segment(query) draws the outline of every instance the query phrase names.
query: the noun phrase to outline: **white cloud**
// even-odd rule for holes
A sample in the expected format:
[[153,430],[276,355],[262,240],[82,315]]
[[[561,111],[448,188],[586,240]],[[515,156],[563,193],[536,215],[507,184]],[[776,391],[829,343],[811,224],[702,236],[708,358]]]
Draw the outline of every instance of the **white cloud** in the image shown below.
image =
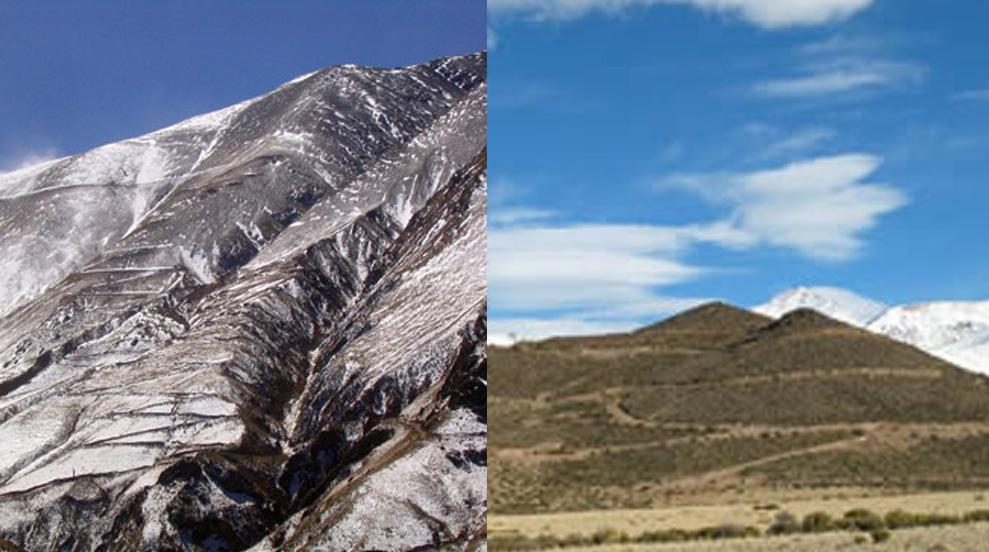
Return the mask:
[[522,207],[513,207],[499,208],[489,208],[489,213],[488,218],[489,222],[495,225],[510,225],[528,223],[545,220],[558,216],[555,211],[534,208]]
[[734,230],[750,237],[752,243],[761,243],[793,249],[812,260],[843,261],[856,257],[863,245],[861,234],[874,226],[880,217],[907,204],[906,194],[889,185],[864,183],[881,165],[881,158],[863,154],[849,154],[795,162],[779,168],[740,174],[731,173],[679,175],[665,179],[657,186],[667,189],[673,187],[691,190],[710,200],[731,206],[731,212],[727,222]]
[[498,43],[498,36],[495,30],[491,26],[487,26],[487,50],[496,50]]
[[839,70],[819,73],[803,77],[770,81],[756,86],[756,91],[766,96],[781,97],[794,97],[824,95],[851,90],[868,86],[873,86],[887,82],[887,78],[881,74],[875,72]]
[[766,160],[798,156],[805,157],[824,144],[835,138],[839,133],[833,128],[817,126],[807,127],[788,133],[782,129],[773,126],[760,123],[750,123],[741,128],[741,132],[745,138],[747,147],[751,148],[753,144],[761,144],[762,153],[755,157]]
[[771,80],[756,84],[752,90],[758,96],[777,98],[803,98],[826,97],[848,92],[902,87],[919,84],[926,78],[927,71],[924,67],[913,63],[890,61],[855,59],[839,59],[806,67],[799,76]]
[[771,154],[782,154],[794,152],[801,152],[814,147],[825,141],[835,137],[837,133],[834,129],[819,127],[814,127],[801,130],[788,137],[782,139],[771,144],[768,149]]
[[610,333],[626,332],[641,325],[633,320],[596,321],[570,317],[548,318],[503,318],[493,317],[489,320],[488,331],[488,342],[497,345],[509,345],[519,341],[535,341],[556,336],[595,335]]
[[550,19],[561,20],[574,19],[595,11],[621,13],[631,8],[658,5],[685,5],[716,13],[731,15],[763,28],[774,29],[789,27],[818,25],[846,19],[869,7],[875,0],[488,0],[489,10],[495,15],[517,15],[541,20]]
[[640,320],[644,318],[655,320],[657,316],[663,316],[675,314],[714,300],[707,298],[689,298],[656,296],[650,299],[637,302],[621,304],[612,307],[587,311],[582,313],[585,318],[595,320],[636,319]]
[[599,332],[604,327],[624,330],[670,315],[700,303],[701,299],[669,297],[660,291],[665,286],[692,281],[708,273],[707,269],[684,262],[681,257],[698,243],[706,242],[731,247],[742,246],[750,237],[723,223],[709,225],[664,226],[652,225],[586,224],[581,225],[495,228],[488,230],[489,302],[500,312],[515,313],[508,317],[492,315],[492,335],[514,333],[517,337],[536,338],[574,333],[582,329],[589,333]]
[[573,313],[556,316],[540,316],[510,317],[490,316],[489,321],[488,342],[499,345],[508,345],[521,341],[536,341],[557,336],[592,335],[626,332],[642,327],[644,319],[651,322],[670,316],[709,301],[705,299],[656,298],[642,302],[622,304],[612,308]]
[[489,230],[488,242],[489,292],[491,304],[502,310],[544,310],[609,306],[618,303],[639,301],[650,298],[652,287],[687,281],[698,276],[702,270],[677,261],[676,255],[686,244],[686,236],[680,228],[640,225],[588,224],[590,225],[493,228]]
[[880,51],[886,48],[891,41],[887,38],[881,39],[875,36],[860,36],[837,34],[824,39],[804,44],[797,49],[799,53],[810,56],[831,55],[847,55],[851,54],[860,55],[864,53]]

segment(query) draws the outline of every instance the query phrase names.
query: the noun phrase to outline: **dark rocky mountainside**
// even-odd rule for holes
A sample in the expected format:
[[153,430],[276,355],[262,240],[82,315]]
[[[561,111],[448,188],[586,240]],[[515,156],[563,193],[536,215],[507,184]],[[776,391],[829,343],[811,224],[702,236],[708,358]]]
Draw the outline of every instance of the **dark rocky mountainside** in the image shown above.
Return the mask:
[[754,496],[789,496],[810,489],[842,489],[848,492],[986,488],[989,484],[989,380],[902,343],[841,322],[809,309],[796,310],[777,320],[722,304],[709,304],[628,334],[555,339],[490,349],[493,373],[490,394],[492,459],[491,494],[495,513],[520,513],[714,503]]
[[485,547],[486,483],[486,55],[478,54],[390,70],[341,65],[301,77],[262,97],[143,136],[0,177],[0,449],[0,539],[27,550],[473,550]]

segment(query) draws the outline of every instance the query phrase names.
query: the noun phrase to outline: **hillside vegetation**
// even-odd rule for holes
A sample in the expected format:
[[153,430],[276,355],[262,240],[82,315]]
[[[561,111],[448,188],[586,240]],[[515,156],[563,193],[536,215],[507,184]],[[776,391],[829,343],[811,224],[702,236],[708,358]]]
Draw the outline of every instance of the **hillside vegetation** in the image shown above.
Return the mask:
[[989,379],[956,367],[909,346],[842,323],[805,309],[776,320],[719,303],[701,307],[629,334],[557,339],[490,349],[490,506],[495,515],[582,511],[790,499],[838,493],[868,495],[989,487]]

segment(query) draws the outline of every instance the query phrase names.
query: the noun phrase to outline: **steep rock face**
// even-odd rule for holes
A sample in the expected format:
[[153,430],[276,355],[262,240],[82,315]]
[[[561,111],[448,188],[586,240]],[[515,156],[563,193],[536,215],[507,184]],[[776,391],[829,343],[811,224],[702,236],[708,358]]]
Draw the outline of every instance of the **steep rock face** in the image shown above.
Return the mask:
[[0,275],[0,461],[0,537],[29,549],[108,550],[374,549],[399,550],[440,545],[462,550],[482,546],[486,507],[485,320],[486,60],[481,53],[392,71],[340,66],[297,79],[260,98],[138,138],[0,178],[0,251],[10,261]]

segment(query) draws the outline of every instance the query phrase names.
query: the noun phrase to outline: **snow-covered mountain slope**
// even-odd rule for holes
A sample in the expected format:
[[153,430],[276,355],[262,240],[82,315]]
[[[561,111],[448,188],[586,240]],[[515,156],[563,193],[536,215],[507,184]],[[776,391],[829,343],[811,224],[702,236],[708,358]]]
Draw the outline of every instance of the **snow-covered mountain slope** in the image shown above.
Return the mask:
[[442,544],[452,549],[475,549],[483,539],[486,508],[485,295],[486,56],[480,53],[391,71],[343,65],[301,77],[264,96],[137,138],[0,177],[0,403],[0,538],[32,549],[115,550],[246,550],[354,549],[405,550]]
[[879,302],[868,299],[846,290],[832,287],[798,287],[779,294],[768,302],[753,309],[757,313],[776,318],[801,308],[810,308],[835,319],[858,326],[863,326],[884,312],[887,306]]
[[989,374],[989,301],[983,302],[936,302],[899,306],[891,308],[868,324],[866,328],[913,345],[960,366]]
[[845,290],[834,288],[798,288],[782,293],[765,304],[755,308],[756,312],[776,318],[799,308],[810,308],[832,317],[912,345],[964,368],[989,374],[989,302],[934,302],[888,307]]

